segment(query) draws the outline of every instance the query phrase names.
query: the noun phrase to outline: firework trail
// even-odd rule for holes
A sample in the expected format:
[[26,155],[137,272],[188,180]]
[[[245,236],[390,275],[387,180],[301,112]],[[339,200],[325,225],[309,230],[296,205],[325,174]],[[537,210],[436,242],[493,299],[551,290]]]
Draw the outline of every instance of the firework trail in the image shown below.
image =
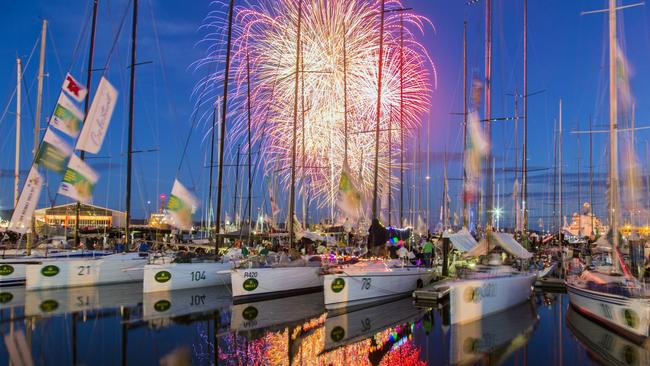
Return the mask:
[[[305,177],[301,189],[306,190],[322,206],[331,204],[336,197],[345,154],[346,137],[344,100],[347,89],[347,154],[352,179],[365,197],[371,196],[374,161],[379,33],[379,19],[380,3],[368,0],[303,0],[299,92],[296,169],[298,179]],[[261,151],[261,165],[267,173],[279,169],[278,173],[286,189],[290,178],[296,52],[298,0],[261,0],[257,3],[237,7],[234,29],[233,60],[235,87],[233,102],[229,104],[229,140],[242,142],[244,149],[247,132],[247,55],[250,61],[252,90],[251,94],[253,137],[251,151]],[[402,131],[406,139],[416,132],[421,123],[420,118],[430,107],[430,94],[436,79],[435,68],[425,48],[416,39],[416,33],[422,34],[427,27],[434,28],[427,19],[409,10],[385,12],[384,36],[381,135],[379,154],[379,182],[388,182],[389,158],[394,166],[399,155],[399,136]],[[203,41],[207,46],[207,56],[195,63],[195,67],[213,69],[196,86],[195,93],[200,103],[209,103],[219,95],[222,76],[223,13],[228,6],[216,2],[217,9],[207,15],[204,27],[208,32]],[[400,0],[386,0],[385,10],[393,10],[403,8]],[[403,115],[400,123],[400,90],[403,94]],[[392,129],[392,143],[388,141],[388,128]],[[381,190],[387,190],[387,184],[381,183]],[[347,88],[343,86],[347,76]]]

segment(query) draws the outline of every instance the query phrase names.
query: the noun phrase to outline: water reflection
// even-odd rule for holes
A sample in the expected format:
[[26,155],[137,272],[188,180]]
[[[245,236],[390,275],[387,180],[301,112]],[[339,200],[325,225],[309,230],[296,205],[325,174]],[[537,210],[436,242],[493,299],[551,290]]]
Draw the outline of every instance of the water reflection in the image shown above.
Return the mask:
[[26,291],[21,288],[0,288],[0,331],[4,339],[0,346],[0,364],[15,363],[30,359],[36,364],[125,364],[272,365],[355,365],[538,364],[543,360],[548,364],[614,364],[637,365],[650,363],[648,346],[630,341],[568,309],[567,297],[562,294],[539,293],[532,301],[475,322],[449,327],[437,310],[413,307],[410,297],[343,314],[329,315],[323,307],[322,293],[318,293],[232,306],[230,288],[222,287],[155,293],[143,295],[141,285],[130,284],[45,291]]

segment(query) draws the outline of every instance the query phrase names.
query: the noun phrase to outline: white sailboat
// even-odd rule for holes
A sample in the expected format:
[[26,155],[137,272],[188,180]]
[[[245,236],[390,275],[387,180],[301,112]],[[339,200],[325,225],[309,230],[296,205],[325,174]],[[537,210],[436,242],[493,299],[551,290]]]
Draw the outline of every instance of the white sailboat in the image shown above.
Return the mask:
[[310,266],[308,261],[299,260],[297,261],[306,262],[294,267],[290,266],[281,266],[250,268],[236,268],[231,271],[231,279],[233,299],[234,303],[239,303],[280,296],[287,296],[316,291],[320,291],[323,286],[323,278],[321,274],[320,260]]
[[[490,314],[496,313],[527,301],[531,296],[534,282],[537,278],[537,272],[520,272],[508,266],[501,265],[500,260],[492,258],[489,265],[477,266],[464,276],[439,282],[430,287],[415,291],[413,296],[417,302],[439,301],[443,297],[449,296],[449,312],[451,324],[461,324],[477,320]],[[511,255],[521,259],[529,259],[532,255],[519,245],[510,234],[494,232],[489,234],[495,243]],[[468,256],[488,253],[488,241],[484,241],[467,252]]]
[[626,74],[626,66],[617,44],[616,35],[616,12],[622,8],[617,7],[616,0],[610,0],[607,11],[609,18],[609,73],[610,93],[609,97],[610,126],[609,133],[610,137],[609,194],[610,227],[613,265],[607,274],[602,268],[584,271],[579,275],[569,276],[565,279],[571,305],[578,311],[589,317],[597,320],[633,338],[647,338],[650,334],[650,290],[645,285],[634,278],[625,267],[618,252],[619,232],[618,224],[619,216],[618,162],[617,153],[618,134],[617,127],[617,98],[618,78],[616,68],[622,68],[621,73]]

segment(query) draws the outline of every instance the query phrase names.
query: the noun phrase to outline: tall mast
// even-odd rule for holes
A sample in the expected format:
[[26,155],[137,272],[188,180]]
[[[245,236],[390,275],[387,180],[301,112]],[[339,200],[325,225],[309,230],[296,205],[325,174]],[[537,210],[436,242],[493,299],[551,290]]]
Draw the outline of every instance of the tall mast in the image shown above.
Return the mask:
[[240,158],[241,147],[238,143],[237,148],[235,167],[235,176],[233,202],[233,221],[236,225],[237,221],[236,219],[238,212],[237,205],[237,201],[239,182],[239,176],[240,166],[239,168]]
[[[388,159],[388,185],[387,183],[388,189],[388,210],[387,214],[388,218],[388,226],[392,226],[392,217],[391,213],[392,207],[392,192],[391,185],[392,161],[392,157],[391,150],[389,150]],[[390,108],[389,115],[388,140],[388,146],[392,146],[392,139],[393,117],[393,107]]]
[[523,232],[527,234],[528,228],[528,219],[527,196],[527,99],[528,95],[527,90],[527,0],[524,0],[523,41],[523,144],[522,148],[523,152],[522,163],[522,189],[521,194],[522,196],[521,201],[523,217]]
[[558,166],[559,174],[558,178],[559,184],[558,188],[559,190],[559,204],[558,237],[561,241],[561,235],[563,220],[563,211],[562,200],[563,196],[562,189],[562,101],[560,98],[559,105],[559,120],[558,143]]
[[[517,89],[515,89],[514,96],[514,145],[515,151],[514,155],[515,159],[514,180],[518,183],[517,178],[518,180],[518,124],[519,120],[518,101],[518,97],[519,97]],[[519,200],[518,202],[519,197],[514,196],[514,213],[515,231],[519,231]]]
[[[578,231],[578,236],[581,236],[582,223],[581,202],[581,186],[580,177],[581,173],[580,168],[580,135],[578,132],[577,137],[577,185],[578,207],[578,214],[579,212],[578,221],[579,226]],[[577,130],[580,131],[580,125],[578,122]]]
[[14,208],[16,208],[20,192],[19,189],[19,183],[20,179],[19,175],[20,153],[20,144],[21,122],[21,93],[22,73],[21,58],[16,58],[17,73],[16,96],[16,126],[15,159],[14,184]]
[[380,122],[381,118],[381,99],[382,83],[383,61],[383,42],[384,32],[385,0],[381,0],[380,17],[379,53],[378,58],[378,70],[377,99],[376,118],[375,141],[374,171],[373,184],[372,220],[378,219],[378,175],[379,153]]
[[211,135],[210,161],[209,176],[209,180],[208,203],[208,226],[207,224],[208,237],[210,241],[212,240],[211,229],[213,209],[212,206],[213,177],[214,155],[214,143],[215,137],[216,119],[217,109],[216,105],[213,109],[213,113]]
[[[224,163],[224,151],[226,128],[226,116],[230,62],[232,27],[234,0],[230,0],[229,5],[228,26],[227,45],[224,75],[223,102],[221,113],[222,122],[220,127],[219,160],[219,165],[217,185],[218,192],[217,199],[216,221],[215,219],[218,235],[220,231],[222,198],[222,190]],[[218,253],[218,249],[222,239],[219,235],[215,244],[215,253]],[[217,256],[215,256],[216,261]]]
[[[553,149],[554,147],[553,154],[553,217],[554,219],[558,216],[557,203],[557,180],[558,176],[557,171],[557,151],[558,153],[557,144],[557,122],[555,119],[554,123],[553,144],[554,144]],[[549,223],[549,232],[551,226]]]
[[589,177],[590,181],[589,188],[589,197],[590,211],[591,231],[591,235],[595,235],[594,232],[594,222],[593,199],[593,170],[592,147],[592,120],[590,115],[589,124]]
[[252,213],[252,185],[253,181],[252,174],[252,163],[251,156],[252,152],[251,137],[251,109],[251,91],[250,68],[250,63],[248,51],[246,55],[247,69],[247,132],[248,154],[248,198],[247,202],[248,206],[248,232],[249,238],[251,233]]
[[463,226],[468,229],[469,225],[469,218],[467,196],[467,174],[465,168],[465,163],[467,144],[467,68],[467,21],[464,21],[463,40]]
[[445,148],[443,163],[443,219],[443,231],[447,229],[448,227],[447,223],[448,221],[447,213],[448,209],[447,204],[448,186],[447,173],[447,152]]
[[[42,24],[41,41],[39,66],[38,79],[36,111],[35,116],[34,139],[34,146],[33,155],[35,160],[37,156],[40,139],[40,123],[42,103],[42,95],[44,71],[45,54],[46,42],[47,20],[44,19]],[[28,237],[26,248],[27,255],[31,255],[31,248],[36,233],[35,230],[35,219],[32,214],[31,225],[31,236]]]
[[306,228],[307,225],[307,206],[306,208],[307,199],[306,195],[307,191],[305,185],[305,178],[306,176],[305,171],[306,167],[305,154],[305,88],[304,78],[305,76],[304,63],[304,47],[302,42],[301,45],[301,92],[301,107],[302,105],[301,114],[301,175],[302,217],[302,221]]
[[[84,116],[87,114],[89,106],[92,73],[94,54],[94,50],[98,4],[98,0],[93,0],[93,13],[92,17],[90,41],[86,80],[87,93],[84,102]],[[75,223],[74,244],[77,248],[80,243],[79,233],[80,209],[80,203],[78,200],[76,204],[75,214],[76,218]],[[85,156],[85,151],[81,150],[79,159],[84,160]]]
[[[491,0],[486,0],[486,18],[485,22],[486,26],[485,63],[485,81],[486,85],[485,92],[485,118],[486,122],[485,129],[487,139],[491,142],[491,80],[492,46],[491,33],[492,29],[491,20]],[[486,229],[491,232],[492,226],[492,209],[493,211],[492,193],[491,176],[492,172],[490,166],[492,164],[489,149],[486,154],[486,171],[488,176],[485,181],[486,185],[486,192],[485,196],[488,203],[486,213],[487,217],[486,224]]]
[[[609,191],[610,195],[609,200],[609,220],[612,232],[612,245],[615,250],[618,246],[619,241],[618,234],[618,182],[617,143],[617,105],[616,82],[616,73],[615,69],[616,65],[616,0],[609,0],[609,86],[610,126],[609,130],[610,150],[610,162]],[[618,270],[618,260],[613,260],[615,270]]]
[[348,163],[348,118],[347,109],[348,105],[347,96],[347,43],[346,45],[347,28],[344,21],[343,47],[343,73],[344,95],[344,150],[344,165]]
[[295,175],[296,171],[295,167],[296,161],[296,144],[297,136],[296,136],[298,112],[298,89],[300,65],[301,24],[302,12],[302,0],[299,0],[297,30],[295,72],[293,120],[292,136],[291,163],[291,176],[290,189],[289,212],[288,221],[289,219],[289,241],[290,247],[293,247],[294,241],[294,223],[295,201]]
[[131,42],[131,46],[130,89],[129,112],[128,143],[127,160],[126,205],[126,244],[125,248],[127,251],[131,243],[130,235],[131,199],[132,166],[132,154],[133,132],[134,106],[135,71],[136,61],[136,46],[137,24],[138,0],[134,0],[133,5],[133,16]]

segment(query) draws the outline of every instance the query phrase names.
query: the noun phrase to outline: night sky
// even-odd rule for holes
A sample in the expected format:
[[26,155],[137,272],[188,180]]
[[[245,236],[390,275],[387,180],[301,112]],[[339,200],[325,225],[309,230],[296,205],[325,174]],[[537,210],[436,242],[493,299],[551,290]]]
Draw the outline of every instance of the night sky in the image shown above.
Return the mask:
[[[570,130],[588,129],[590,115],[596,130],[608,125],[607,17],[604,13],[580,16],[581,12],[607,7],[606,0],[528,0],[528,93],[541,92],[528,98],[529,145],[529,193],[530,227],[537,230],[539,217],[547,224],[552,211],[553,128],[558,115],[558,100],[563,99],[563,137],[565,196],[564,213],[569,215],[579,208],[577,177],[582,179],[581,202],[588,200],[588,135],[582,135],[580,145],[580,170],[577,163],[577,138]],[[208,183],[206,125],[198,124],[191,137],[186,159],[179,172],[180,156],[193,121],[192,112],[196,99],[192,94],[193,86],[204,74],[190,65],[205,55],[206,44],[200,42],[206,31],[199,29],[208,11],[218,7],[207,1],[164,1],[140,0],[137,62],[152,62],[138,67],[135,101],[134,150],[155,150],[135,154],[134,167],[133,216],[142,217],[156,209],[159,194],[169,194],[176,174],[205,201]],[[31,161],[38,59],[38,47],[25,67],[39,36],[43,17],[49,22],[46,56],[42,122],[52,113],[64,75],[69,70],[79,81],[85,81],[91,1],[33,0],[29,1],[4,1],[0,6],[0,33],[4,34],[0,55],[0,190],[0,210],[11,208],[14,164],[16,55],[22,58],[25,77],[23,87],[21,165],[23,181]],[[463,22],[468,21],[468,65],[470,77],[484,78],[485,5],[481,0],[468,6],[464,0],[404,0],[404,5],[429,18],[435,27],[418,36],[426,46],[437,70],[438,84],[432,95],[433,106],[422,124],[430,123],[430,226],[437,224],[442,191],[442,152],[447,150],[453,158],[462,150],[462,117],[452,113],[461,112],[463,98],[462,71]],[[130,49],[131,14],[130,8],[105,75],[118,89],[120,96],[102,151],[88,162],[102,175],[95,193],[94,204],[122,210],[125,206],[126,138]],[[514,98],[507,94],[522,92],[523,68],[523,1],[493,0],[493,54],[492,117],[514,116]],[[650,112],[642,101],[650,96],[650,84],[643,79],[650,67],[649,6],[619,11],[619,38],[633,71],[631,86],[636,103],[636,125],[647,126]],[[496,185],[505,198],[501,199],[507,225],[511,218],[512,203],[511,198],[515,164],[521,167],[521,149],[515,157],[515,127],[513,122],[494,122],[492,152],[496,160]],[[100,1],[94,68],[102,70],[129,2],[125,0]],[[606,203],[605,183],[607,134],[594,135],[594,206],[598,215],[603,216]],[[448,166],[453,210],[460,212],[462,171],[458,159],[451,159]],[[41,196],[41,206],[69,202],[65,197],[54,197],[60,177],[50,174],[47,179],[50,183]],[[269,205],[261,171],[255,181],[254,206]],[[231,212],[234,169],[228,168],[225,174],[224,206]],[[644,163],[648,129],[636,133],[636,146]],[[426,127],[422,127],[422,152],[426,156]],[[94,73],[92,89],[96,87],[101,70]],[[244,0],[235,0],[237,5],[247,5]],[[415,181],[415,185],[425,188],[423,182]],[[522,142],[520,122],[518,143]]]

